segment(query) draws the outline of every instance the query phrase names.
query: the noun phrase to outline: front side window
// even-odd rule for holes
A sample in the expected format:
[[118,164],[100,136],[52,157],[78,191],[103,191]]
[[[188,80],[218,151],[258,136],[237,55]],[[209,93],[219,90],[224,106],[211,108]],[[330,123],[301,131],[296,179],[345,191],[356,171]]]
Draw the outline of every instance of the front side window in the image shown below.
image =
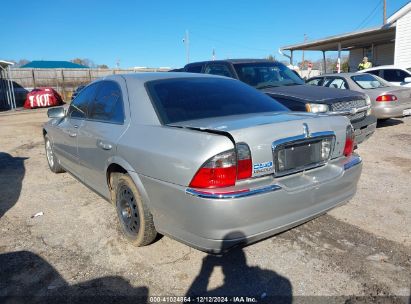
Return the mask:
[[304,84],[304,81],[294,73],[294,72],[284,65],[278,62],[258,62],[254,63],[235,64],[234,66],[240,80],[258,89],[273,87],[292,85],[299,85]]
[[305,84],[316,86],[321,86],[322,80],[324,79],[320,78],[316,78],[312,79],[306,82],[308,83]]
[[205,69],[204,73],[208,74],[217,75],[228,77],[232,77],[232,72],[231,74],[230,70],[227,65],[223,64],[209,64]]
[[404,79],[409,76],[403,71],[398,69],[387,69],[385,70],[384,71],[384,79],[391,82],[404,82]]
[[344,89],[348,89],[348,85],[344,79],[340,78],[329,78],[325,80],[324,86],[332,88]]
[[187,72],[194,73],[201,73],[202,69],[202,65],[191,65],[193,66],[188,66],[186,69]]
[[212,118],[217,117],[255,113],[285,111],[289,110],[272,98],[237,80],[220,78],[204,77],[197,77],[195,78],[182,78],[151,81],[145,84],[151,99],[154,107],[160,120],[163,124],[168,124],[183,121]]
[[76,97],[71,104],[69,110],[69,116],[72,118],[83,119],[87,117],[89,111],[89,107],[91,103],[91,102],[94,98],[96,92],[97,84],[92,84],[81,90],[81,91]]
[[95,98],[89,110],[89,119],[113,123],[124,123],[124,115],[123,102],[122,98],[121,89],[118,84],[112,81],[100,81],[98,89]]
[[367,73],[372,74],[378,76],[380,76],[380,72],[382,71],[378,70],[370,70],[372,71],[367,71]]
[[386,87],[386,84],[384,83],[379,79],[373,75],[367,74],[363,74],[361,75],[351,76],[351,78],[360,88],[365,89],[370,89],[381,88]]

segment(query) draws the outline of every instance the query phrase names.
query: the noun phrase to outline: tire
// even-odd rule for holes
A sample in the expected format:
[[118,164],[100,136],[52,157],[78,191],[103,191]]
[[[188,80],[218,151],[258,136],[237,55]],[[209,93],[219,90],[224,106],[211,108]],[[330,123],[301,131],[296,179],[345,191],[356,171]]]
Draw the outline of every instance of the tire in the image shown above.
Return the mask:
[[146,204],[142,201],[141,196],[138,190],[130,176],[126,174],[122,174],[114,179],[115,184],[113,188],[114,191],[115,205],[121,229],[124,235],[133,245],[138,247],[145,246],[153,242],[157,235],[152,216]]
[[57,158],[55,154],[53,149],[53,145],[50,139],[47,134],[46,134],[44,138],[45,142],[45,147],[46,157],[50,170],[55,173],[62,173],[66,171],[61,167]]

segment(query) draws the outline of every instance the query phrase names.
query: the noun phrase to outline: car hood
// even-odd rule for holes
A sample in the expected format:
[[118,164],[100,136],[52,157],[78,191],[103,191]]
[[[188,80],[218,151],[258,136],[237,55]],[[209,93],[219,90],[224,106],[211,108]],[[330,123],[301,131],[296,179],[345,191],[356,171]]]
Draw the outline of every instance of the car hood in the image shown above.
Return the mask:
[[296,85],[292,86],[285,86],[269,88],[264,89],[261,91],[273,97],[291,99],[299,101],[314,103],[329,103],[352,100],[357,99],[361,99],[365,98],[365,95],[359,92],[348,90],[344,90],[332,88],[323,87],[308,85]]

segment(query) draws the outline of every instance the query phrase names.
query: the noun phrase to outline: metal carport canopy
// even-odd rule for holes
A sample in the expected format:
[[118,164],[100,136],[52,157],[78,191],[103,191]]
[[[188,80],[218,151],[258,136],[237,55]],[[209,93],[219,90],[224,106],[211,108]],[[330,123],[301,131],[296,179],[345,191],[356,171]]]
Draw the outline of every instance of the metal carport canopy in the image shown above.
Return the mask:
[[[373,28],[337,35],[324,38],[303,43],[285,46],[280,48],[281,51],[311,50],[312,51],[331,51],[348,50],[354,48],[368,47],[368,46],[387,43],[395,41],[395,26],[385,25],[387,26]],[[340,43],[340,49],[338,48]]]
[[10,71],[10,66],[14,64],[14,63],[1,60],[0,61],[0,109],[3,108],[7,107],[13,109],[17,108],[16,107],[16,103],[15,99],[13,82],[11,78]]

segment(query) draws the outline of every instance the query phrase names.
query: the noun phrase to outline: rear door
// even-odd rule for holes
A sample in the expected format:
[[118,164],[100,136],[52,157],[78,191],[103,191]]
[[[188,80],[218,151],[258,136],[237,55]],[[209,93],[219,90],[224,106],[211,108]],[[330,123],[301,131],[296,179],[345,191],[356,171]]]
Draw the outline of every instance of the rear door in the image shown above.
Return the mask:
[[96,191],[105,197],[109,197],[106,176],[106,170],[111,157],[115,156],[117,142],[128,126],[129,119],[125,115],[129,110],[128,103],[123,101],[128,100],[124,80],[122,78],[115,80],[105,80],[98,82],[98,87],[95,97],[90,105],[88,118],[84,125],[80,130],[78,137],[78,146],[80,162],[83,168],[84,182]]

